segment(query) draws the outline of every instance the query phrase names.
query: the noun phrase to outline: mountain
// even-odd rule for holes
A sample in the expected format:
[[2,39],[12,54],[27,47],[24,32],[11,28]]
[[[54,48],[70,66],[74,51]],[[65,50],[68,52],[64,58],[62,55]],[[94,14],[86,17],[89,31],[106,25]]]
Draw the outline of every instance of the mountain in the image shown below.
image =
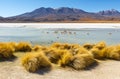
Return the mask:
[[28,18],[32,18],[39,17],[46,16],[50,14],[54,14],[55,13],[54,9],[50,8],[46,8],[42,7],[40,8],[35,10],[31,12],[26,13],[16,16],[13,17],[16,18],[24,18],[24,17]]
[[14,16],[17,17],[27,17],[31,18],[42,17],[50,15],[66,15],[73,14],[71,15],[76,14],[87,13],[85,11],[78,9],[68,8],[64,7],[56,9],[50,8],[46,8],[42,7],[40,8],[35,10],[31,12],[22,14],[23,15]]
[[46,8],[42,7],[40,8],[35,10],[31,12],[25,13],[17,16],[11,17],[9,18],[12,18],[22,20],[32,19],[37,20],[57,20],[70,19],[70,18],[73,19],[71,18],[76,19],[80,16],[83,17],[83,15],[84,15],[88,12],[82,11],[84,10],[70,8],[64,7],[56,9],[50,8]]
[[104,19],[106,18],[102,16],[97,14],[84,11],[84,10],[72,8],[64,7],[59,8],[55,9],[51,8],[46,8],[42,7],[40,8],[35,10],[31,12],[29,12],[19,15],[7,18],[9,20],[16,21],[18,21],[22,22],[20,21],[27,22],[48,22],[63,21],[75,21],[86,20],[95,19],[102,20],[100,19]]
[[110,9],[112,10],[107,10],[98,12],[99,15],[107,16],[112,17],[120,17],[120,12],[114,9]]
[[19,15],[5,18],[1,17],[0,18],[0,22],[85,22],[92,21],[90,22],[99,21],[97,22],[102,21],[120,21],[120,12],[116,10],[112,9],[112,10],[101,11],[97,13],[89,12],[84,11],[84,10],[73,8],[63,7],[55,9],[53,8],[46,8],[43,7],[39,8],[31,12],[29,12]]
[[4,18],[0,16],[0,20],[2,18]]
[[5,22],[5,18],[4,18],[0,16],[0,22]]

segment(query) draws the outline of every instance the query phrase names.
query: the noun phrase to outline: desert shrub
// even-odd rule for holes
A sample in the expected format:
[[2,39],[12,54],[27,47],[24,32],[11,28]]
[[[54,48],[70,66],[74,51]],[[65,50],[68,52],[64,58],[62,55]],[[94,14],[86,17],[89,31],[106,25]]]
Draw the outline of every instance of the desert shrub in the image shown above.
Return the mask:
[[83,47],[79,47],[79,49],[77,53],[78,54],[90,54],[90,52],[84,48]]
[[55,46],[56,47],[52,46],[48,47],[40,46],[36,46],[32,49],[36,50],[37,49],[39,51],[43,51],[44,53],[52,63],[58,64],[58,62],[63,56],[65,54],[69,52],[68,50],[59,48]]
[[14,48],[15,49],[16,49],[17,43],[15,42],[9,42],[6,44],[8,44]]
[[51,62],[57,64],[58,62],[61,58],[64,53],[69,52],[66,50],[62,50],[54,48],[49,48],[48,50],[44,51],[45,54]]
[[65,51],[67,52],[63,54],[61,58],[58,62],[59,66],[66,67],[64,66],[69,66],[70,63],[73,56],[72,54],[67,51]]
[[71,47],[71,45],[67,43],[53,43],[51,46],[51,47],[59,49],[65,49],[69,50]]
[[81,46],[78,47],[74,48],[72,48],[68,51],[73,55],[80,54],[92,54],[90,52]]
[[12,57],[15,50],[10,44],[4,43],[0,43],[0,58],[8,58]]
[[92,55],[88,54],[78,54],[74,56],[71,61],[70,66],[77,70],[84,69],[94,64],[95,63],[97,63],[95,59],[94,59]]
[[69,50],[72,55],[76,55],[82,47],[80,45],[76,44],[71,44],[71,48]]
[[19,43],[18,43],[15,50],[17,51],[15,52],[20,52],[18,51],[23,52],[30,52],[32,49],[32,47],[30,43],[26,42],[21,42]]
[[44,46],[36,45],[32,48],[32,51],[44,51],[48,50],[48,48]]
[[68,50],[72,48],[76,48],[80,46],[79,44],[75,44],[63,43],[53,43],[51,46],[51,47],[60,49],[64,49]]
[[111,59],[120,60],[120,45],[116,45],[118,46],[110,46],[106,48],[106,57]]
[[58,52],[55,51],[58,49],[49,48],[51,49],[49,49],[43,52],[45,53],[45,54],[52,63],[57,63],[57,62],[60,58],[60,56]]
[[100,50],[106,47],[106,44],[103,40],[102,42],[98,42],[94,47],[94,48],[98,48]]
[[33,53],[28,53],[24,56],[23,57],[21,61],[23,66],[24,66],[26,70],[30,72],[34,72],[42,68],[50,68],[51,66],[51,64],[47,57],[41,52],[31,52]]
[[83,45],[84,48],[88,50],[91,50],[94,46],[94,44],[87,43]]
[[99,59],[105,59],[106,57],[106,53],[107,55],[106,50],[107,47],[105,42],[100,42],[96,44],[95,45],[95,46],[89,51],[93,54],[94,58]]
[[73,54],[73,55],[77,54],[78,51],[81,46],[78,44],[73,44],[61,43],[54,43],[50,46],[53,48],[59,49],[62,50],[67,50]]
[[89,51],[93,54],[94,58],[99,59],[105,59],[106,57],[106,48],[100,49],[98,48],[94,48]]

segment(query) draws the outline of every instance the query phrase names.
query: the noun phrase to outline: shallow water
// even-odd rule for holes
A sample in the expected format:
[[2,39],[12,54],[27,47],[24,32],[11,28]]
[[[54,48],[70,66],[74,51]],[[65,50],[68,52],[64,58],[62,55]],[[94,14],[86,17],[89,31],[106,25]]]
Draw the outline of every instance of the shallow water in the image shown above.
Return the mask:
[[27,41],[32,43],[33,44],[37,44],[48,45],[54,42],[76,43],[81,44],[90,42],[88,43],[95,43],[100,41],[104,41],[108,44],[110,45],[113,44],[120,44],[120,29],[110,28],[104,29],[106,28],[92,28],[82,29],[84,28],[78,29],[79,28],[73,29],[63,29],[65,28],[60,29],[54,28],[56,29],[39,29],[31,27],[0,27],[0,42],[4,42],[17,41],[15,42],[23,41]]

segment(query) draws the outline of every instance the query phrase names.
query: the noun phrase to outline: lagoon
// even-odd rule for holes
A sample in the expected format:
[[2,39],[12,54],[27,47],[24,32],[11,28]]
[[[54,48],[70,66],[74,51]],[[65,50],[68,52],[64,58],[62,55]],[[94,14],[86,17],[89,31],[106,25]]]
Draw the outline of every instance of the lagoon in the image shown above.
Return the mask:
[[118,24],[95,24],[89,23],[83,24],[75,23],[77,24],[63,23],[41,23],[37,24],[31,23],[26,24],[14,23],[7,24],[3,23],[4,24],[0,24],[0,42],[12,42],[10,41],[18,42],[23,41],[32,42],[30,43],[35,44],[48,45],[55,42],[72,43],[84,44],[85,43],[95,43],[100,41],[104,41],[109,45],[116,44],[120,44],[120,25]]

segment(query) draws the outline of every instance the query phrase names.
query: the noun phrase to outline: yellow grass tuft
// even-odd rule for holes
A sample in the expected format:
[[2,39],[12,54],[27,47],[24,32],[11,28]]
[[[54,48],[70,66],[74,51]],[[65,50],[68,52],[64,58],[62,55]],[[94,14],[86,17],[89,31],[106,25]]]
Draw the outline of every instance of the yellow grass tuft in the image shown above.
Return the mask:
[[64,53],[58,63],[60,67],[61,66],[64,67],[69,65],[73,56],[70,52],[66,51],[66,53]]
[[96,64],[96,60],[94,59],[92,55],[88,54],[78,54],[76,55],[72,58],[72,60],[70,66],[77,70],[84,69],[94,64],[95,62]]
[[51,47],[59,49],[64,49],[69,50],[71,47],[71,45],[67,43],[53,43],[51,46]]
[[76,44],[71,44],[71,48],[68,50],[70,51],[72,55],[76,55],[79,51],[79,49],[82,47],[80,45]]
[[100,49],[100,50],[106,47],[106,43],[103,41],[99,42],[93,47]]
[[31,52],[33,53],[28,53],[24,56],[23,57],[21,61],[23,66],[24,66],[26,70],[30,72],[34,72],[42,68],[50,68],[51,66],[51,64],[47,57],[41,52]]
[[32,48],[32,51],[44,51],[48,50],[48,48],[44,46],[36,45]]
[[53,48],[59,49],[62,50],[67,50],[73,54],[73,55],[77,54],[78,51],[81,46],[78,44],[74,44],[62,43],[54,43],[50,46]]
[[90,52],[84,48],[83,47],[79,47],[78,53],[76,54],[90,54]]
[[8,44],[14,48],[15,49],[16,49],[17,43],[15,42],[8,42],[5,44]]
[[94,58],[99,59],[105,59],[106,57],[106,47],[107,49],[106,43],[102,41],[103,42],[100,42],[96,44],[95,45],[95,46],[89,51],[93,54]]
[[101,49],[97,48],[93,48],[92,50],[91,48],[91,53],[93,54],[94,58],[99,59],[105,59],[106,57],[106,48]]
[[111,59],[120,60],[120,45],[116,45],[118,46],[110,46],[106,48],[106,57]]
[[51,62],[57,64],[59,60],[60,58],[61,60],[62,55],[67,52],[69,51],[65,50],[62,50],[54,48],[49,48],[48,50],[44,51],[45,55],[48,57]]
[[0,58],[8,58],[12,57],[15,50],[10,44],[4,43],[0,43]]
[[91,50],[94,46],[94,44],[87,43],[83,45],[84,48],[88,50]]
[[32,49],[32,47],[30,43],[26,42],[19,42],[21,43],[17,43],[19,44],[17,45],[15,50],[18,52],[18,51],[23,52],[30,52]]

